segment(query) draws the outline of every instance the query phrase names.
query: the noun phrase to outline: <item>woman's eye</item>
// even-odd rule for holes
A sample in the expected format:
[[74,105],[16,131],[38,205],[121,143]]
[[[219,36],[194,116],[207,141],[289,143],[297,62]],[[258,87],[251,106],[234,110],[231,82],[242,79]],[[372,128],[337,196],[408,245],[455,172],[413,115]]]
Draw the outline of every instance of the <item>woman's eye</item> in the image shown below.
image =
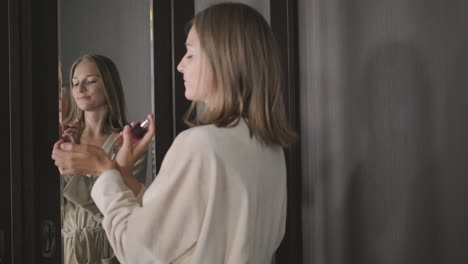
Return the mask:
[[96,83],[98,81],[94,80],[89,80],[88,83]]
[[72,87],[78,86],[78,83],[74,83],[73,82]]

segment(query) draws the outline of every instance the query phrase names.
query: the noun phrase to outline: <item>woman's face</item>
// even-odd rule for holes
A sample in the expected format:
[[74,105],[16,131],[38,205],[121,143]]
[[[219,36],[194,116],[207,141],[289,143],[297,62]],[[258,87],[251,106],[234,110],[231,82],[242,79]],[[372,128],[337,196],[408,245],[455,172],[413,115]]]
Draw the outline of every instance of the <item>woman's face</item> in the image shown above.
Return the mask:
[[77,65],[73,74],[72,83],[72,93],[75,101],[77,105],[81,110],[86,111],[96,111],[104,109],[107,109],[107,104],[104,93],[104,87],[103,82],[101,78],[99,70],[95,64],[95,63],[88,61],[82,61]]
[[177,70],[183,74],[185,90],[185,96],[188,100],[195,101],[202,101],[206,103],[209,95],[212,91],[214,85],[213,72],[207,58],[200,45],[200,41],[193,25],[190,30],[185,44],[187,51],[177,67]]

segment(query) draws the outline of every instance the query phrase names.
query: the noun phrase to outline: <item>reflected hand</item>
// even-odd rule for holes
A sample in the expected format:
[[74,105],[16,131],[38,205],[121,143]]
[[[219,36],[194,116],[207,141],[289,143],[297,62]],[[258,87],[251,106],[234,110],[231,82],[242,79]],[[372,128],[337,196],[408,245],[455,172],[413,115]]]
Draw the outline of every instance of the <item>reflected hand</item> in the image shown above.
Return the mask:
[[[54,159],[54,150],[59,146],[61,146],[59,145],[65,142],[64,136],[63,138],[63,135],[61,139],[60,139],[54,144],[52,152],[52,159]],[[66,175],[63,171],[61,167],[57,166],[57,167],[59,171],[60,175]]]
[[65,142],[78,143],[79,143],[78,132],[79,134],[79,122],[77,121],[69,124],[62,125],[62,138],[63,138]]
[[99,176],[105,171],[116,168],[114,163],[103,149],[99,147],[91,145],[82,145],[64,142],[63,138],[55,143],[53,148],[52,157],[61,174],[83,174]]
[[[152,115],[148,115],[149,125],[148,130],[142,138],[138,140],[133,138],[130,130],[130,126],[125,126],[122,133],[123,137],[123,143],[115,158],[116,164],[119,170],[123,176],[127,176],[131,175],[133,166],[140,156],[145,152],[153,137],[155,133],[155,128],[154,119]],[[132,125],[136,125],[133,122]]]

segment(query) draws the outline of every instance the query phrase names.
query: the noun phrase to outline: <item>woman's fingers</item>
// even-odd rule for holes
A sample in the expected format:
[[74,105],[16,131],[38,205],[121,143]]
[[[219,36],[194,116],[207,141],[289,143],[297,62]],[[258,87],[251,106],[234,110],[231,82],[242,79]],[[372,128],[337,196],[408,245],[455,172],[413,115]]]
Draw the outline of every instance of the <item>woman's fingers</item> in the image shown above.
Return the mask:
[[64,140],[62,139],[60,139],[54,143],[53,150],[58,149],[60,149],[60,144],[64,142]]
[[147,148],[151,141],[155,133],[155,125],[153,116],[150,113],[148,116],[149,123],[148,130],[145,134],[141,140],[139,140],[134,149],[134,151],[138,156],[142,154]]
[[56,158],[56,152],[59,151],[60,151],[60,143],[61,145],[64,141],[64,139],[60,139],[55,143],[54,143],[51,157],[54,161]]
[[63,169],[59,166],[57,166],[57,160],[56,162],[57,156],[57,151],[61,151],[60,148],[60,144],[64,142],[64,139],[60,139],[53,145],[53,149],[52,152],[51,157],[54,161],[54,162],[58,169],[60,174],[62,175],[64,174]]
[[77,121],[70,123],[66,124],[62,124],[62,127],[64,130],[70,128],[77,128],[79,125],[79,121]]
[[96,146],[75,144],[66,142],[57,142],[52,153],[52,157],[55,161],[55,165],[61,169],[62,174],[71,174],[80,173],[94,175],[98,175],[107,170],[115,168],[113,161],[109,158],[107,154],[103,149]]
[[76,143],[78,135],[78,129],[73,127],[70,127],[66,129],[62,132],[62,139],[63,137],[65,141],[69,142]]
[[54,150],[52,157],[53,158],[55,162],[54,162],[56,166],[59,170],[60,174],[66,174],[67,168],[71,167],[72,162],[71,161],[70,157],[68,157],[69,153],[67,154],[60,150]]
[[64,151],[60,149],[54,149],[53,153],[52,154],[52,158],[55,162],[56,167],[65,168],[76,166],[77,160],[79,163],[80,159],[86,158],[86,155],[82,153],[76,152],[70,152]]
[[123,141],[122,148],[130,148],[132,143],[132,138],[131,129],[127,124],[122,131]]
[[[60,139],[54,145],[52,153],[52,158],[62,174],[67,174],[84,173],[88,174],[99,175],[104,171],[110,169],[115,168],[115,165],[102,148],[96,146],[76,144]],[[123,139],[123,144],[116,159],[122,165],[130,168],[140,155],[146,150],[152,139],[155,133],[155,125],[153,115],[148,115],[149,124],[148,129],[143,138],[135,142],[131,136],[130,126],[126,126],[122,132]],[[72,137],[77,130],[76,128],[70,127],[65,130],[63,134]],[[133,126],[137,123],[133,122]]]
[[61,175],[70,175],[77,174],[80,172],[77,172],[71,168],[59,168],[61,167],[58,168]]
[[130,168],[133,166],[135,160],[134,157],[133,140],[129,126],[125,126],[122,132],[123,138],[123,142],[121,147],[117,154],[117,155],[115,159],[118,165],[121,169]]
[[63,142],[59,145],[61,150],[69,152],[73,152],[85,154],[95,154],[103,152],[105,153],[103,149],[99,147],[93,145],[83,144],[78,144],[67,142]]
[[77,128],[73,127],[69,127],[63,130],[65,132],[76,132],[79,130]]
[[148,130],[141,139],[134,139],[131,133],[129,126],[126,126],[122,132],[123,136],[123,143],[116,157],[116,161],[120,168],[131,168],[134,164],[134,163],[142,154],[146,150],[154,135],[154,120],[152,115],[148,115],[149,123]]

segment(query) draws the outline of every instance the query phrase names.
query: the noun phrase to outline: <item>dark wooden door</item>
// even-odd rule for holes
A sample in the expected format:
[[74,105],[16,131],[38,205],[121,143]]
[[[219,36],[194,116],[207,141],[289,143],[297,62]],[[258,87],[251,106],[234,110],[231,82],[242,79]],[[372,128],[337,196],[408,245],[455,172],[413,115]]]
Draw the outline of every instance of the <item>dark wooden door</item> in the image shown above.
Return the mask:
[[1,10],[8,10],[8,34],[9,104],[9,111],[4,114],[4,120],[9,120],[9,144],[5,143],[5,147],[10,146],[9,151],[10,164],[9,169],[4,175],[9,176],[11,215],[8,215],[10,227],[8,231],[9,238],[7,242],[9,246],[5,252],[6,258],[12,263],[60,263],[60,201],[59,174],[51,159],[51,147],[58,137],[58,100],[57,33],[57,3],[52,1],[45,3],[40,3],[36,1],[23,0],[8,2],[8,7]]

